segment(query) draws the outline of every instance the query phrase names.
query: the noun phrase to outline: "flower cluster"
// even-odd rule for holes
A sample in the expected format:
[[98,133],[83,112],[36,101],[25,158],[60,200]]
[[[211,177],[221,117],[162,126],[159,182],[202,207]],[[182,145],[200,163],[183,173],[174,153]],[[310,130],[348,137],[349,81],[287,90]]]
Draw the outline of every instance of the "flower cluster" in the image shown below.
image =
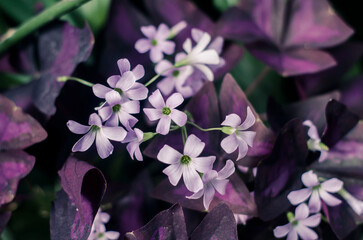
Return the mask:
[[99,209],[96,215],[92,225],[91,232],[88,238],[88,240],[113,240],[118,239],[120,235],[119,232],[113,231],[106,231],[106,229],[105,224],[109,222],[111,216],[107,213],[103,212]]

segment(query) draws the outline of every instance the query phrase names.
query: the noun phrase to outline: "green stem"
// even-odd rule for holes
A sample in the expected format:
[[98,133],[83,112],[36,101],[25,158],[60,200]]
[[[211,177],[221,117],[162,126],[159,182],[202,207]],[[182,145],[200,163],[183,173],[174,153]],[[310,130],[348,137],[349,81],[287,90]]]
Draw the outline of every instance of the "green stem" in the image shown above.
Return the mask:
[[60,82],[67,82],[65,81],[71,80],[76,81],[84,85],[91,87],[93,87],[94,84],[82,79],[74,77],[65,76],[61,76],[57,78],[57,81]]
[[51,21],[60,17],[84,4],[91,0],[63,0],[53,5],[24,23],[12,33],[8,34],[1,40],[0,45],[0,55],[4,53],[7,49],[11,47],[33,32]]
[[206,129],[202,128],[196,124],[192,122],[188,121],[187,120],[187,124],[189,124],[199,129],[200,130],[205,132],[210,131],[220,131],[223,129],[221,128],[210,128]]
[[181,129],[183,142],[183,144],[184,146],[187,138],[187,133],[186,128],[184,125]]
[[179,68],[174,65],[173,67],[169,68],[162,72],[156,75],[145,84],[145,87],[147,87],[160,77],[161,75],[175,68]]
[[265,78],[266,76],[270,71],[271,70],[270,67],[266,66],[265,67],[262,71],[251,84],[250,84],[245,92],[245,94],[247,97],[251,95],[253,92],[258,86]]
[[321,214],[321,220],[322,220],[327,223],[329,223],[329,222],[326,216],[325,216]]

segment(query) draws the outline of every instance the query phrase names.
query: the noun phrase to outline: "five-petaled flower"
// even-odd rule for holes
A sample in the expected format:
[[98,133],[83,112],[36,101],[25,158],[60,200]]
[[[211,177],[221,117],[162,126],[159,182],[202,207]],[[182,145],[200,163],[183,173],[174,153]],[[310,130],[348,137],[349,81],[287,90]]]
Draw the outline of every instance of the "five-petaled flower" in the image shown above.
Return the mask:
[[180,93],[175,93],[170,96],[165,102],[159,90],[156,90],[148,99],[151,104],[154,108],[144,108],[143,110],[150,120],[153,121],[160,119],[157,125],[156,132],[165,135],[169,133],[171,122],[172,119],[178,126],[184,126],[187,121],[187,115],[184,113],[176,109],[175,108],[181,104],[184,100]]
[[190,196],[187,196],[187,198],[192,199],[198,199],[202,197],[203,195],[203,204],[206,210],[208,210],[210,204],[215,194],[215,190],[219,193],[223,195],[225,194],[227,184],[229,180],[227,178],[231,176],[234,172],[235,171],[235,167],[233,161],[229,160],[227,160],[226,165],[218,172],[214,170],[211,170],[205,173],[202,178],[204,185],[202,189]]
[[330,179],[321,183],[319,181],[317,175],[311,170],[302,175],[301,179],[303,183],[307,188],[302,189],[295,191],[290,192],[288,196],[287,196],[292,205],[296,205],[303,202],[310,197],[309,206],[310,212],[319,212],[321,208],[321,199],[329,206],[336,206],[340,204],[342,200],[340,200],[329,193],[335,193],[342,189],[343,182],[336,178]]
[[295,215],[290,212],[287,214],[289,223],[285,225],[276,227],[273,232],[276,238],[281,238],[287,235],[287,240],[297,240],[299,236],[302,240],[313,240],[318,239],[318,235],[312,230],[308,227],[314,227],[318,226],[321,220],[321,214],[316,214],[309,217],[309,209],[306,204],[302,203],[295,210]]
[[143,157],[140,150],[140,144],[142,143],[144,136],[144,132],[137,128],[132,129],[134,130],[130,129],[128,132],[125,138],[122,142],[123,143],[128,143],[126,147],[126,148],[130,155],[133,160],[134,158],[134,154],[138,161],[143,161]]
[[318,161],[321,162],[325,160],[328,154],[328,152],[329,148],[323,143],[321,141],[319,134],[315,125],[309,120],[305,120],[303,123],[303,125],[309,127],[308,131],[308,135],[310,138],[307,143],[308,145],[309,150],[314,151],[320,151],[320,156]]
[[232,153],[238,148],[239,153],[238,154],[237,160],[241,159],[241,158],[245,157],[248,151],[248,146],[252,147],[256,132],[252,131],[244,131],[254,125],[256,120],[250,108],[251,107],[247,107],[247,115],[245,121],[241,124],[241,118],[236,114],[231,114],[227,115],[225,120],[220,124],[223,126],[228,126],[226,127],[222,127],[222,132],[229,134],[229,136],[225,138],[221,141],[221,147],[228,153]]
[[92,226],[90,235],[87,240],[113,240],[118,239],[120,235],[119,232],[113,231],[106,231],[106,229],[105,224],[109,222],[111,216],[107,213],[103,212],[99,209],[96,215]]
[[87,150],[93,143],[96,139],[96,145],[99,156],[103,159],[108,157],[113,151],[113,146],[108,139],[121,142],[125,137],[127,132],[121,127],[116,127],[102,126],[102,122],[100,117],[96,113],[92,113],[89,118],[89,126],[83,125],[71,120],[67,121],[67,125],[70,131],[77,134],[86,134],[76,142],[72,149],[73,152],[79,151],[82,152]]
[[162,171],[168,176],[170,182],[173,186],[177,185],[182,175],[187,189],[192,192],[197,192],[203,188],[203,183],[201,178],[198,173],[205,173],[212,169],[216,156],[198,157],[202,152],[205,146],[205,144],[199,138],[192,134],[187,139],[184,148],[183,155],[171,147],[166,145],[160,150],[157,156],[157,159],[162,162],[171,165],[166,168]]

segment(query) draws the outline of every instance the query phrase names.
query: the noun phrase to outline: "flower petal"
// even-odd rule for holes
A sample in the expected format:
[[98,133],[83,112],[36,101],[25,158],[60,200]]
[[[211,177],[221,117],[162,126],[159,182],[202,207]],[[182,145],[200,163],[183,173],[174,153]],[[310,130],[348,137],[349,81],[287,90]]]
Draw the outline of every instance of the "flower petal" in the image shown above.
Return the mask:
[[150,121],[154,121],[159,119],[163,116],[161,111],[160,109],[148,108],[144,108],[143,110],[146,115],[149,119]]
[[138,80],[142,78],[145,74],[145,72],[144,67],[140,64],[139,64],[133,68],[132,73],[133,73],[136,80]]
[[[191,64],[202,64],[215,65],[219,64],[220,60],[220,58],[218,54],[215,50],[209,49],[211,50],[206,50],[196,55],[190,56],[188,56],[188,60],[189,60]],[[194,53],[194,48],[193,51]]]
[[227,115],[225,119],[221,124],[223,126],[230,126],[234,128],[237,128],[240,124],[241,126],[241,118],[236,114],[232,113],[232,114]]
[[190,38],[188,38],[184,41],[183,46],[183,48],[185,52],[190,53],[192,50],[192,43]]
[[304,203],[303,203],[299,205],[298,205],[295,210],[295,219],[297,220],[301,220],[307,218],[309,215],[309,210],[308,206]]
[[334,193],[340,191],[343,186],[344,183],[340,180],[336,178],[333,178],[326,181],[321,184],[322,189],[323,189],[328,192]]
[[159,40],[163,40],[167,39],[170,33],[169,27],[166,24],[162,23],[158,26],[158,27],[157,31],[155,35],[155,39]]
[[102,126],[102,122],[101,119],[98,114],[94,113],[92,113],[89,118],[89,124],[90,126],[95,125],[100,127]]
[[157,88],[157,90],[153,92],[151,96],[149,96],[148,100],[154,108],[161,109],[165,106],[165,103],[163,98],[159,90]]
[[227,160],[226,164],[218,173],[218,179],[225,179],[231,176],[235,171],[235,166],[233,162],[234,161],[228,160]]
[[210,185],[207,185],[207,187],[205,187],[204,195],[203,200],[203,204],[206,210],[210,209],[209,208],[209,206],[214,197],[215,193],[215,192],[214,188]]
[[327,205],[332,207],[341,204],[342,201],[339,199],[330,194],[323,189],[319,189],[319,193],[320,197]]
[[98,113],[102,120],[103,121],[105,121],[109,119],[113,113],[112,107],[111,107],[107,105],[103,107],[99,109],[98,108]]
[[306,187],[313,187],[319,185],[319,182],[316,174],[311,170],[302,174],[301,180],[302,178],[302,181]]
[[183,177],[184,182],[187,189],[192,192],[196,192],[203,188],[203,183],[199,175],[193,167],[192,168],[190,164],[188,165],[182,165]]
[[105,126],[108,126],[115,127],[119,125],[119,119],[118,114],[114,113],[115,114],[111,114],[107,121],[106,120]]
[[119,232],[113,231],[108,231],[104,233],[107,238],[107,239],[111,240],[115,240],[119,238],[120,234]]
[[126,137],[127,132],[121,127],[111,127],[103,126],[101,130],[101,133],[103,133],[105,137],[106,137],[111,140],[118,141],[122,142],[121,141]]
[[118,81],[120,80],[121,76],[119,75],[114,75],[112,76],[107,79],[107,83],[108,83],[110,87],[115,88]]
[[289,232],[286,240],[298,240],[298,235],[295,229],[293,227]]
[[100,98],[105,98],[106,93],[107,93],[112,90],[112,89],[103,85],[99,84],[94,84],[92,88],[93,92],[95,95],[96,96]]
[[105,98],[107,102],[110,106],[115,106],[113,105],[120,104],[121,102],[121,95],[117,92],[113,90],[113,91],[108,92],[105,96]]
[[256,132],[252,131],[238,131],[239,134],[237,135],[246,142],[248,146],[252,147],[253,145],[254,140],[256,135]]
[[156,132],[163,135],[167,135],[169,132],[171,123],[171,119],[170,116],[162,115],[158,123],[156,128]]
[[155,26],[151,25],[147,26],[143,26],[141,27],[141,31],[146,37],[150,38],[150,39],[154,37],[156,33],[156,29]]
[[156,63],[162,60],[163,58],[163,54],[160,48],[156,47],[152,47],[154,48],[151,48],[150,53],[150,60],[155,63]]
[[217,191],[218,192],[223,195],[225,194],[227,183],[228,185],[229,180],[225,179],[220,179],[222,180],[216,179],[212,181],[212,184]]
[[238,146],[238,156],[236,160],[239,160],[243,158],[247,155],[248,150],[248,146],[246,142],[243,141],[239,141]]
[[140,149],[139,144],[135,151],[135,156],[138,161],[143,161],[143,157],[141,152]]
[[131,68],[129,60],[125,58],[121,58],[123,59],[119,59],[117,62],[118,67],[121,74],[121,75],[128,71],[130,71]]
[[180,164],[172,164],[163,170],[163,173],[167,175],[170,182],[173,186],[176,186],[178,183],[183,173],[182,168]]
[[197,68],[203,73],[207,80],[212,81],[214,80],[214,75],[211,69],[208,67],[202,64],[195,64],[192,66],[195,66]]
[[90,127],[91,126],[86,126],[78,123],[72,120],[70,120],[67,122],[67,126],[71,132],[78,134],[84,134],[89,131]]
[[313,191],[309,188],[305,188],[303,189],[302,189],[290,192],[287,197],[291,204],[293,205],[297,205],[303,202],[307,199],[308,199],[312,192]]
[[318,236],[314,231],[307,227],[301,224],[297,226],[296,225],[295,229],[298,235],[304,240],[314,240],[318,239]]
[[[207,172],[213,168],[213,164],[216,158],[215,156],[210,156],[206,157],[192,157],[192,159],[191,163],[196,170],[202,173],[206,173]],[[188,156],[190,156],[189,154]]]
[[308,132],[308,136],[312,139],[316,140],[320,140],[320,136],[319,135],[316,127],[313,123],[313,122],[309,120],[305,120],[303,123],[304,126],[308,126],[309,127]]
[[132,114],[136,114],[140,112],[140,105],[139,101],[127,101],[123,103],[122,104],[122,110],[128,113]]
[[221,141],[221,146],[224,151],[228,153],[232,153],[233,152],[237,149],[238,145],[238,141],[235,134],[233,134],[228,136]]
[[203,183],[207,183],[217,178],[218,177],[218,173],[214,170],[211,170],[207,171],[203,174],[202,179]]
[[197,199],[201,198],[204,194],[204,189],[203,189],[199,190],[199,191],[195,193],[190,196],[186,196],[186,198],[191,199]]
[[73,152],[78,152],[76,151],[82,152],[86,151],[93,143],[95,138],[96,133],[92,131],[89,132],[77,141],[74,145],[72,149]]
[[281,238],[287,235],[289,232],[291,228],[291,224],[289,222],[288,224],[281,226],[276,227],[273,231],[275,237],[277,238]]
[[173,109],[170,114],[170,118],[179,126],[184,126],[186,124],[187,120],[187,115],[183,112],[180,111],[176,109]]
[[247,110],[247,114],[246,118],[243,123],[239,126],[238,130],[245,130],[249,128],[255,124],[256,120],[256,119],[252,111],[248,105]]
[[162,162],[168,164],[175,164],[179,163],[180,159],[182,156],[182,154],[177,151],[173,148],[168,145],[164,145],[164,146],[159,152],[157,156],[157,159]]
[[132,87],[127,90],[127,95],[130,99],[135,100],[142,100],[146,99],[148,94],[148,90],[143,84],[139,83],[136,82]]
[[157,74],[161,74],[163,76],[168,76],[171,72],[172,67],[173,69],[173,64],[170,62],[166,60],[163,60],[159,62],[155,67],[155,71]]
[[175,49],[175,43],[171,41],[165,41],[161,44],[160,45],[161,50],[165,53],[165,54],[170,55],[174,53]]
[[119,111],[117,115],[119,119],[119,120],[126,129],[132,128],[138,121],[139,120],[135,117],[126,112],[121,110],[122,111]]
[[173,109],[182,104],[184,100],[183,96],[179,93],[175,93],[173,94],[166,100],[166,104],[165,105],[170,108]]
[[118,88],[122,90],[122,91],[126,91],[130,89],[134,84],[136,80],[136,79],[134,75],[131,71],[128,71],[123,74],[118,82],[117,81],[116,88]]
[[99,132],[96,135],[96,143],[97,151],[100,157],[103,159],[107,158],[108,156],[112,154],[113,150],[113,146],[110,142],[104,135]]
[[313,215],[305,219],[299,220],[299,222],[300,222],[304,225],[310,227],[315,227],[319,225],[321,220],[321,214],[317,214]]
[[208,33],[204,32],[201,38],[197,43],[197,44],[192,51],[194,52],[192,53],[199,53],[203,51],[207,46],[210,42],[211,41],[211,37]]
[[203,150],[205,146],[205,143],[201,141],[198,137],[193,134],[191,134],[187,139],[184,148],[184,154],[192,158],[198,157],[201,153]]
[[315,213],[320,211],[321,207],[321,201],[319,196],[319,192],[317,190],[313,190],[309,201],[309,209],[311,213]]
[[166,96],[171,94],[175,86],[175,83],[173,78],[171,77],[166,77],[157,83],[157,88],[161,91],[163,95],[167,95]]
[[135,45],[135,49],[140,53],[145,53],[150,50],[152,46],[150,40],[148,39],[142,38],[144,39],[140,39],[136,41]]

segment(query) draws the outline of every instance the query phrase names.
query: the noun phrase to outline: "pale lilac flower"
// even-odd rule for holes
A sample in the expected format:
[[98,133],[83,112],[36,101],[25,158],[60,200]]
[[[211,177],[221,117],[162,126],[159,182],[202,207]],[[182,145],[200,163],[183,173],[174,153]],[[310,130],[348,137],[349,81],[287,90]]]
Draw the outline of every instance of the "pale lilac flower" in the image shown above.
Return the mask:
[[246,174],[247,173],[250,171],[252,171],[252,174],[255,178],[257,174],[257,167],[252,168],[243,166],[241,165],[237,165],[237,167],[241,172]]
[[96,145],[97,151],[99,155],[102,159],[106,158],[113,153],[113,146],[108,139],[121,142],[126,136],[126,131],[121,127],[116,127],[102,126],[102,122],[100,117],[96,113],[92,113],[89,118],[89,126],[82,125],[74,121],[70,120],[66,123],[70,131],[77,134],[86,134],[76,142],[72,149],[73,153],[78,151],[83,152],[87,150],[93,143],[96,139]]
[[139,120],[130,114],[136,114],[140,112],[140,106],[139,101],[133,101],[121,97],[120,94],[115,91],[109,91],[105,96],[106,102],[103,106],[98,109],[98,112],[103,121],[107,121],[105,125],[108,126],[118,126],[120,121],[127,129],[133,127]]
[[120,235],[118,232],[114,231],[107,231],[106,233],[106,229],[105,224],[108,223],[109,219],[110,219],[110,215],[104,212],[103,212],[99,209],[96,215],[92,226],[90,235],[87,240],[113,240],[118,239]]
[[118,67],[121,75],[114,75],[108,78],[107,82],[110,87],[107,87],[101,84],[95,84],[92,88],[94,93],[97,97],[105,99],[106,94],[111,91],[115,91],[119,93],[121,97],[128,98],[134,100],[142,100],[147,98],[148,90],[143,84],[135,82],[143,77],[145,73],[142,65],[138,65],[131,71],[130,62],[126,59],[119,59],[117,62]]
[[251,110],[250,107],[247,107],[247,114],[246,118],[242,124],[241,119],[237,114],[231,114],[227,115],[225,120],[220,124],[228,127],[223,127],[222,130],[225,134],[226,133],[230,135],[221,141],[221,147],[228,153],[233,153],[238,147],[238,155],[237,160],[241,159],[241,158],[245,157],[248,151],[248,146],[252,147],[256,132],[252,131],[244,131],[249,128],[255,124],[256,119]]
[[134,159],[134,155],[138,161],[143,161],[143,157],[140,150],[140,144],[142,143],[144,135],[143,131],[137,128],[132,129],[134,130],[130,129],[128,132],[125,138],[122,142],[123,143],[128,143],[126,147],[126,148],[130,155],[132,159]]
[[184,29],[186,28],[187,24],[185,21],[181,21],[179,22],[173,26],[170,30],[170,34],[168,38],[170,39],[174,37],[178,34]]
[[143,38],[138,40],[135,44],[135,49],[140,53],[145,53],[150,51],[150,58],[152,62],[156,63],[163,59],[163,53],[170,55],[174,53],[175,47],[175,43],[169,40],[168,39],[171,33],[167,25],[163,23],[161,23],[156,31],[156,27],[151,25],[149,26],[145,26],[141,27],[142,33],[148,38]]
[[211,69],[207,65],[218,65],[220,62],[220,58],[216,50],[212,49],[207,49],[207,47],[211,41],[211,37],[208,33],[204,32],[200,39],[194,48],[192,46],[192,41],[189,37],[183,44],[183,48],[187,54],[183,53],[180,61],[176,62],[174,66],[179,67],[185,66],[189,65],[200,70],[205,76],[209,81],[213,81],[214,75]]
[[174,109],[181,104],[184,100],[180,93],[175,93],[170,96],[165,102],[159,90],[156,90],[148,99],[151,104],[154,108],[144,108],[143,110],[150,120],[153,121],[160,119],[157,125],[156,132],[164,135],[168,134],[169,130],[170,130],[171,120],[179,126],[184,126],[187,121],[187,116],[184,112]]
[[[165,78],[158,82],[157,87],[163,94],[167,96],[171,94],[174,89],[185,97],[190,97],[193,93],[193,89],[189,86],[184,86],[186,79],[193,73],[193,69],[191,66],[187,66],[176,68],[167,60],[163,60],[157,64],[155,68],[155,72],[165,77]],[[175,61],[179,61],[182,56],[179,54],[177,54],[175,60]]]
[[173,186],[177,185],[182,175],[187,189],[192,192],[197,192],[203,188],[203,183],[198,173],[205,173],[212,169],[216,156],[198,157],[202,152],[205,146],[205,144],[199,138],[192,134],[187,139],[184,148],[183,155],[171,147],[166,145],[160,150],[157,156],[157,159],[162,162],[171,165],[166,168],[162,171],[168,176],[170,182]]
[[320,152],[320,156],[318,161],[321,162],[325,160],[328,154],[328,152],[329,148],[324,144],[322,143],[320,138],[316,127],[310,120],[307,120],[303,122],[303,125],[309,127],[308,134],[308,135],[310,138],[307,143],[308,145],[309,150],[314,151],[318,151]]
[[289,211],[288,216],[289,223],[285,225],[276,227],[273,232],[276,238],[281,238],[287,235],[287,240],[297,240],[299,237],[304,240],[313,240],[318,239],[318,235],[314,231],[309,228],[311,227],[315,227],[319,225],[321,220],[321,214],[316,214],[309,217],[309,209],[306,204],[300,204],[295,210],[295,216]]
[[329,193],[335,193],[342,189],[343,182],[336,178],[330,179],[321,183],[319,181],[317,175],[311,170],[302,175],[301,179],[303,183],[307,188],[302,189],[295,191],[290,192],[288,196],[287,196],[291,204],[296,205],[305,201],[310,197],[309,204],[310,212],[319,212],[321,208],[321,199],[329,206],[336,206],[340,204],[342,200],[340,200]]
[[241,214],[233,214],[236,222],[236,224],[241,224],[246,225],[247,220],[251,217],[249,215]]
[[203,203],[205,210],[208,210],[210,204],[213,199],[215,194],[215,190],[221,194],[222,195],[226,194],[225,193],[227,184],[229,181],[227,178],[231,176],[234,172],[235,171],[235,167],[233,161],[229,160],[227,160],[226,165],[218,172],[214,170],[210,170],[203,175],[202,177],[203,185],[204,185],[202,189],[190,196],[187,196],[187,198],[192,199],[198,199],[202,197],[203,195]]
[[356,214],[360,216],[362,213],[363,215],[363,201],[358,199],[352,195],[347,191],[344,189],[343,189],[339,191],[339,193],[345,200],[350,206]]

